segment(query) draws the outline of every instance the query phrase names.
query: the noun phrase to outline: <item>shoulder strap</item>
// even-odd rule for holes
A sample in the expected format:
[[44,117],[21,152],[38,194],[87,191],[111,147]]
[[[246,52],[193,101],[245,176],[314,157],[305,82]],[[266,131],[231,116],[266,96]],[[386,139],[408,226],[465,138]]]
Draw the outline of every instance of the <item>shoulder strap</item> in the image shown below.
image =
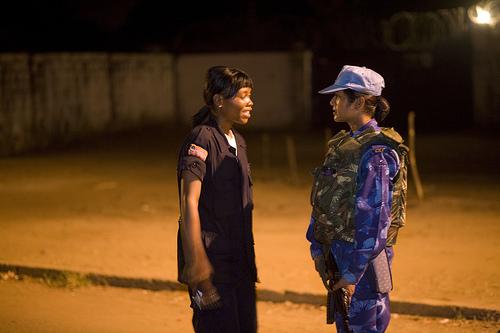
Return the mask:
[[331,147],[331,146],[336,144],[342,140],[347,136],[349,136],[348,132],[344,130],[341,130],[336,134],[329,140],[328,141],[328,146]]
[[388,128],[384,127],[382,128],[381,129],[381,133],[386,137],[393,141],[394,141],[398,144],[402,144],[404,140],[398,132],[393,129],[395,128]]

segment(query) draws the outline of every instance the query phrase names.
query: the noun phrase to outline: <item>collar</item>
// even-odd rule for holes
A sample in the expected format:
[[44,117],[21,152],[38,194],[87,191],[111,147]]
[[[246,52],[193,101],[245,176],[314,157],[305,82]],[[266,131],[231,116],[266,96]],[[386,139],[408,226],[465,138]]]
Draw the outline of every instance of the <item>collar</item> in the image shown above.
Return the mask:
[[[218,143],[221,151],[230,150],[232,147],[229,143],[227,138],[225,134],[218,124],[215,118],[211,117],[207,124],[208,125],[214,128],[216,133],[218,133],[217,138]],[[246,146],[242,137],[234,128],[231,128],[232,131],[236,141],[237,146],[246,149]]]
[[350,131],[349,133],[351,137],[356,137],[363,132],[370,128],[373,128],[373,130],[378,131],[380,131],[380,127],[379,127],[377,122],[373,117],[372,119],[362,126],[357,130],[353,132],[354,131]]

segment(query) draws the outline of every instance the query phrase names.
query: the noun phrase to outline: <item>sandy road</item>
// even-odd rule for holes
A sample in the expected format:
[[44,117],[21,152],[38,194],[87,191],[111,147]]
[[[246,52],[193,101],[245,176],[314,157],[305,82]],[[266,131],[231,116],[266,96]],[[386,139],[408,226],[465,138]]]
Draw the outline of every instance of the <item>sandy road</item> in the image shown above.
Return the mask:
[[[85,287],[74,289],[51,288],[31,280],[17,281],[0,281],[0,333],[58,333],[75,332],[96,333],[100,332],[113,333],[152,332],[173,333],[192,332],[187,297],[184,292],[146,292],[141,290],[93,287]],[[335,332],[334,328],[323,323],[325,308],[287,303],[258,302],[259,332],[272,333]],[[441,319],[396,315],[392,318],[389,332],[427,333],[496,332],[500,328],[500,324],[488,322]]]
[[[101,143],[46,153],[0,159],[0,262],[5,263],[135,277],[176,280],[177,189],[175,182],[175,152],[178,141],[163,142],[156,136],[131,136]],[[500,310],[500,269],[497,263],[500,253],[497,243],[500,236],[500,183],[498,175],[499,157],[482,140],[461,137],[452,139],[431,138],[420,146],[427,199],[419,205],[410,197],[407,226],[401,231],[394,266],[395,290],[390,297],[402,301],[423,303],[457,305]],[[255,232],[257,260],[261,282],[257,288],[279,291],[290,290],[298,292],[323,293],[323,287],[313,268],[304,235],[310,211],[308,201],[309,189],[307,169],[318,162],[310,156],[320,156],[320,149],[304,138],[303,146],[299,146],[298,153],[301,158],[303,183],[293,186],[286,182],[282,169],[271,170],[269,175],[254,164],[255,188]],[[436,145],[446,146],[457,143],[461,151],[448,149],[437,151],[432,148]]]

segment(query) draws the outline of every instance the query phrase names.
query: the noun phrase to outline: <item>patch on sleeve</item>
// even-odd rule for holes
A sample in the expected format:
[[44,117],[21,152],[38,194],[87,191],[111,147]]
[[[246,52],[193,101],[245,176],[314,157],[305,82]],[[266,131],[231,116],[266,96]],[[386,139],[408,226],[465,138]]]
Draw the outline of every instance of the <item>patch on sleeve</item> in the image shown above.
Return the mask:
[[207,155],[208,157],[208,152],[204,149],[201,147],[194,144],[191,144],[189,148],[188,149],[188,155],[197,157],[203,161],[206,161]]
[[382,146],[373,146],[372,149],[374,153],[382,153],[384,152],[386,147]]

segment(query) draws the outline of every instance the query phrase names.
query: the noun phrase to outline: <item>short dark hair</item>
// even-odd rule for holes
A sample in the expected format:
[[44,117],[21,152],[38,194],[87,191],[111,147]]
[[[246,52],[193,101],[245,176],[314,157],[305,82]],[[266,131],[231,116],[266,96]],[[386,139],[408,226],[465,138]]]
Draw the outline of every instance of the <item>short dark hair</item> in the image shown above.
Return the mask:
[[215,66],[208,69],[206,77],[203,95],[206,105],[213,105],[213,97],[216,93],[222,95],[225,99],[234,97],[240,89],[246,87],[253,88],[253,80],[243,71],[236,68],[231,68],[224,66]]
[[206,105],[199,110],[193,117],[193,127],[194,127],[207,122],[210,118],[211,113],[210,108],[214,104],[213,99],[214,95],[219,94],[226,99],[234,97],[241,88],[253,88],[253,82],[249,75],[240,69],[227,67],[228,66],[213,66],[207,71],[203,93],[204,100]]

